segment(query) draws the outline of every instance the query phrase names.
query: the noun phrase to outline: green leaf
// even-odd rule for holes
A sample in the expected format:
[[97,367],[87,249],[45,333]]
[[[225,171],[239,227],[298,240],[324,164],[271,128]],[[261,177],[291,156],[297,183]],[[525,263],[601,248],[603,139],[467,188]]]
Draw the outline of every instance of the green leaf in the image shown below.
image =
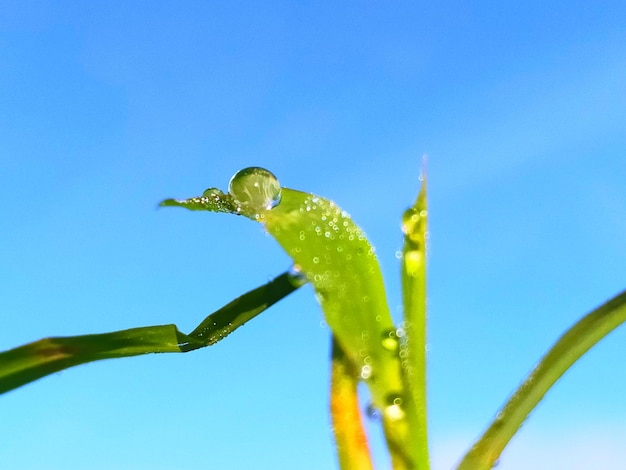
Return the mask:
[[402,256],[402,280],[404,313],[405,321],[402,329],[401,346],[401,362],[409,401],[406,405],[407,417],[409,424],[411,445],[409,449],[412,461],[416,463],[416,469],[427,470],[429,465],[427,438],[426,349],[426,263],[427,215],[426,181],[424,180],[415,204],[403,214],[402,228],[405,235]]
[[387,337],[390,331],[395,331],[388,307],[381,271],[373,249],[362,230],[355,224],[346,212],[329,200],[283,187],[281,204],[260,215],[265,227],[294,260],[294,267],[303,273],[313,285],[327,322],[346,354],[356,365],[360,376],[372,389],[374,404],[382,410],[387,406],[388,395],[401,392],[402,385],[397,354],[383,347],[383,339]]
[[617,327],[626,321],[626,290],[584,317],[574,325],[557,341],[504,406],[497,414],[495,419],[483,435],[465,456],[458,468],[460,470],[488,470],[492,468],[503,450],[531,412],[552,386],[579,358]]
[[[262,223],[294,261],[294,269],[302,274],[313,285],[327,322],[346,357],[353,363],[359,379],[365,381],[371,392],[373,405],[381,411],[383,426],[395,469],[413,467],[407,452],[408,425],[405,411],[398,405],[404,398],[404,385],[397,345],[389,345],[389,338],[396,330],[389,311],[381,271],[373,248],[362,231],[352,220],[348,214],[331,201],[307,193],[280,187],[276,178],[269,171],[259,168],[249,168],[239,171],[231,180],[228,194],[217,193],[216,199],[207,210],[234,204],[234,211]],[[203,203],[198,204],[196,197],[176,204],[195,210],[204,209]]]
[[195,197],[184,200],[171,199],[167,199],[161,202],[158,206],[167,207],[183,207],[190,210],[210,211],[214,212],[237,213],[237,205],[229,194],[225,194],[220,190],[216,188],[210,188],[205,190],[202,196]]
[[0,353],[0,394],[53,373],[81,364],[104,359],[127,357],[149,353],[186,352],[214,344],[281,299],[303,285],[302,279],[287,272],[268,283],[241,296],[207,317],[189,336],[182,333],[173,325],[151,326],[108,333],[67,337],[47,338]]

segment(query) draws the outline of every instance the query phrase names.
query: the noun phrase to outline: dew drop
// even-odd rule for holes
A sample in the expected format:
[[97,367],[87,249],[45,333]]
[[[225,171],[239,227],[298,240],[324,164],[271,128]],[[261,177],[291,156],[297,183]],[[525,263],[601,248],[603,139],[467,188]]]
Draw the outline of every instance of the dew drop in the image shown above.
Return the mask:
[[368,380],[372,375],[372,366],[368,364],[365,364],[361,369],[360,375],[361,379],[366,380]]
[[291,284],[297,287],[301,287],[308,282],[306,275],[301,271],[299,266],[294,264],[290,268],[287,273],[288,278]]
[[397,421],[403,419],[405,416],[405,412],[402,406],[402,399],[398,397],[392,401],[392,403],[384,408],[383,413],[385,417],[393,421]]
[[264,210],[268,210],[279,204],[281,196],[281,187],[277,178],[268,170],[258,167],[249,167],[239,171],[230,179],[228,191],[233,198],[239,209],[245,215],[257,214]]
[[383,348],[388,351],[393,352],[397,351],[399,347],[399,342],[395,330],[391,330],[385,333],[384,332],[381,343]]

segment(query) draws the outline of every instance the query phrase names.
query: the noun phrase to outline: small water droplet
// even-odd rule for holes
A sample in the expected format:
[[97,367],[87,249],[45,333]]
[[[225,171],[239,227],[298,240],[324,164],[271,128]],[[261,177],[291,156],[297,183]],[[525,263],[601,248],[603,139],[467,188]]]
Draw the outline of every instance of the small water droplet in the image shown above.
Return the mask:
[[402,252],[400,251],[396,251],[395,254],[396,259],[401,259],[402,257]]
[[403,400],[400,394],[390,394],[386,400],[388,404],[383,411],[384,416],[389,419],[395,421],[403,419],[405,416],[405,412],[403,408]]
[[382,347],[388,351],[394,352],[398,350],[399,346],[399,342],[395,330],[391,330],[385,333],[384,332],[382,339],[381,344],[382,342]]
[[301,271],[299,266],[294,264],[287,272],[288,278],[292,285],[298,287],[302,286],[308,282],[306,275]]
[[208,188],[203,192],[203,196],[201,197],[210,198],[215,198],[223,195],[222,191],[216,188]]
[[281,196],[281,187],[277,178],[268,170],[258,167],[249,167],[239,171],[230,179],[228,191],[233,198],[241,213],[245,215],[255,215],[262,211],[271,209],[279,204]]
[[312,261],[314,264],[318,264],[320,260],[319,257],[313,257]]
[[372,366],[368,364],[365,364],[361,369],[360,377],[364,380],[368,380],[372,375]]
[[375,420],[380,420],[381,416],[381,414],[379,410],[375,407],[373,403],[369,403],[366,408],[366,414],[370,419]]

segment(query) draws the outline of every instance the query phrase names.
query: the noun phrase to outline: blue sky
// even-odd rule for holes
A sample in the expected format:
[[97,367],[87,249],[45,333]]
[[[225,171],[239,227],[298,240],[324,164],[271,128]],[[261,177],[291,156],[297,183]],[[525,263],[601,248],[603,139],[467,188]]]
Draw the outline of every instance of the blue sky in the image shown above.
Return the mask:
[[[45,337],[104,332],[145,325],[173,323],[188,332],[208,313],[288,268],[290,260],[259,226],[237,217],[155,208],[162,198],[194,196],[211,185],[225,188],[232,173],[251,164],[271,169],[284,185],[329,197],[349,212],[377,247],[393,311],[400,302],[396,251],[401,247],[400,216],[416,195],[422,155],[427,154],[430,197],[429,332],[429,408],[434,469],[450,469],[545,350],[577,318],[626,287],[626,6],[621,2],[271,2],[63,2],[0,0],[0,350]],[[194,463],[222,469],[315,469],[336,467],[327,409],[329,332],[309,286],[292,295],[216,346],[188,354],[149,356],[97,363],[68,370],[0,397],[0,467],[27,469],[171,469]],[[499,469],[591,468],[592,464],[615,470],[625,458],[626,380],[626,331],[618,330],[573,368],[539,406],[501,460]],[[387,468],[375,430],[372,437],[380,468]]]

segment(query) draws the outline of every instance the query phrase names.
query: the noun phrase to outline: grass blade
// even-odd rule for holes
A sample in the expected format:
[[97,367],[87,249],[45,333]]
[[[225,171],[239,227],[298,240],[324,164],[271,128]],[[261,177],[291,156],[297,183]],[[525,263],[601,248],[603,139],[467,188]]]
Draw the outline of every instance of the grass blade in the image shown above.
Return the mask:
[[165,325],[136,328],[109,333],[66,337],[47,338],[0,353],[0,393],[6,392],[48,375],[77,365],[104,359],[127,357],[151,353],[186,352],[214,344],[239,327],[302,285],[302,281],[290,272],[286,272],[269,282],[243,295],[210,315],[189,335],[182,334],[174,325]]
[[331,416],[339,463],[341,470],[374,470],[360,412],[357,391],[358,381],[358,373],[352,361],[347,357],[334,337],[332,343],[331,382],[330,405]]
[[408,402],[405,408],[410,431],[409,446],[412,461],[416,463],[415,468],[422,470],[429,470],[427,430],[426,375],[426,258],[427,212],[426,181],[424,180],[415,204],[404,213],[402,227],[405,236],[402,257],[402,268],[401,272],[405,323],[403,328],[405,337],[401,337],[401,363],[404,374]]
[[407,430],[406,413],[398,408],[398,399],[404,396],[404,384],[397,348],[385,347],[390,334],[396,331],[388,307],[381,270],[371,245],[360,228],[355,224],[347,213],[327,199],[287,188],[281,188],[275,176],[262,168],[247,168],[234,175],[230,182],[228,195],[211,188],[211,198],[206,199],[168,200],[160,204],[185,207],[192,210],[206,210],[239,214],[261,223],[291,257],[295,268],[313,285],[327,322],[346,357],[353,363],[359,379],[366,383],[371,393],[373,405],[381,412],[384,431],[392,457],[394,468],[413,468],[407,452]]
[[483,435],[465,456],[458,468],[460,470],[487,470],[492,468],[504,448],[522,424],[529,414],[550,388],[579,358],[617,327],[626,321],[626,290],[584,317],[574,325],[557,341],[504,406],[497,414],[495,419]]

